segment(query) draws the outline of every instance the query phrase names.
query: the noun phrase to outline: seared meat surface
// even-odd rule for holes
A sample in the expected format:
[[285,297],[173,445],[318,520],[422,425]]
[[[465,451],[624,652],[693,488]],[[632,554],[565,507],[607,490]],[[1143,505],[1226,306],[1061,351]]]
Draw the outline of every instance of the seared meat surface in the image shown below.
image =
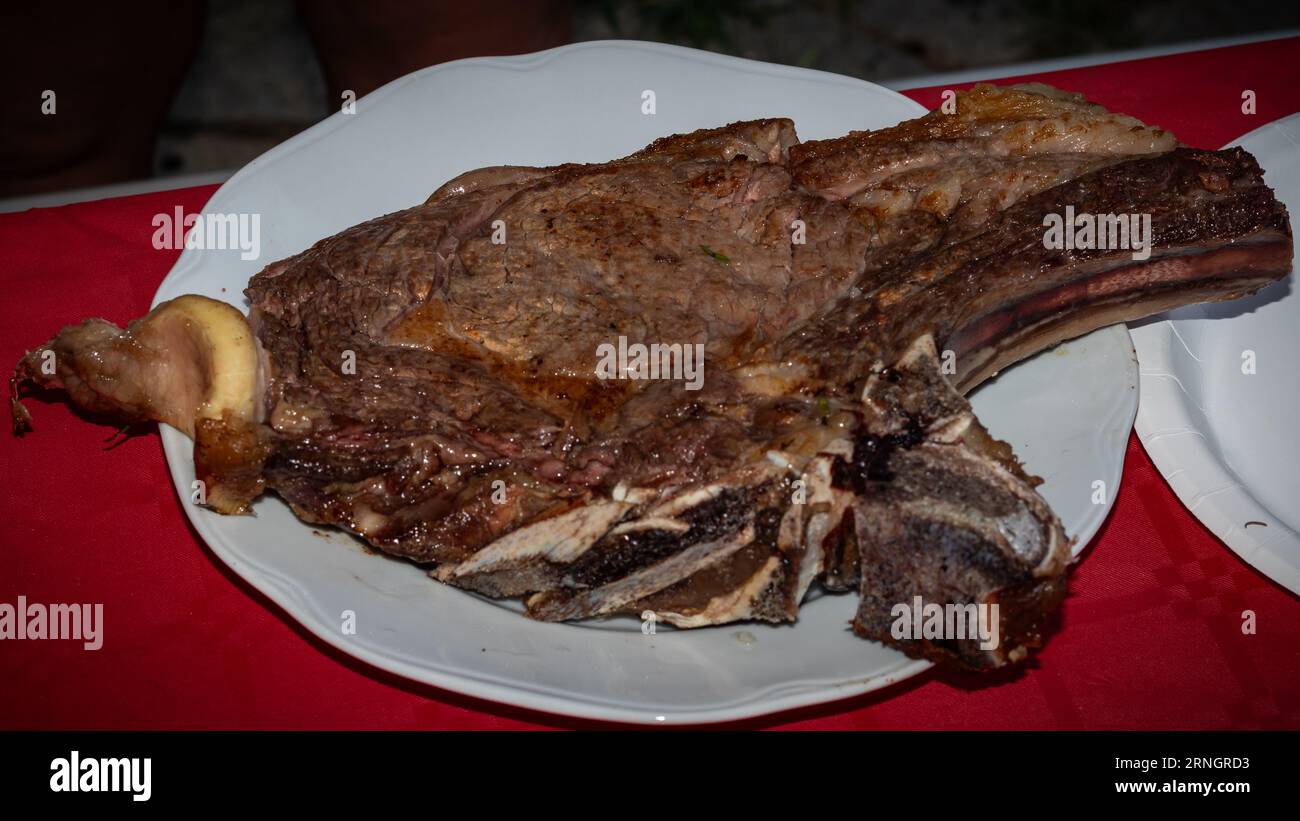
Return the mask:
[[[962,395],[1001,368],[1062,339],[1190,302],[1240,297],[1287,273],[1292,255],[1289,220],[1248,153],[1183,149],[1170,134],[1052,89],[978,86],[940,110],[890,129],[801,144],[790,120],[761,120],[665,138],[629,157],[601,164],[480,169],[450,181],[422,204],[351,228],[257,274],[246,289],[259,366],[255,402],[237,411],[212,399],[201,371],[180,387],[159,380],[143,354],[129,383],[150,401],[108,402],[94,380],[109,338],[154,338],[169,316],[166,305],[125,332],[72,328],[21,361],[15,380],[63,384],[79,404],[186,425],[165,407],[209,397],[191,431],[224,511],[239,511],[267,486],[307,521],[338,525],[392,554],[429,564],[436,579],[494,596],[524,596],[530,617],[559,620],[649,611],[681,627],[754,619],[790,622],[812,583],[860,595],[854,631],[913,653],[982,669],[1017,660],[1039,642],[1042,619],[1064,595],[1071,542],[1006,444],[989,437]],[[918,597],[942,604],[1000,604],[1000,645],[891,637],[891,607]],[[1129,248],[1046,248],[1044,220],[1068,207],[1079,213],[1147,215],[1150,255],[1139,259]],[[701,379],[598,378],[601,349],[636,344],[703,352]],[[45,351],[55,351],[58,371],[41,370]]]

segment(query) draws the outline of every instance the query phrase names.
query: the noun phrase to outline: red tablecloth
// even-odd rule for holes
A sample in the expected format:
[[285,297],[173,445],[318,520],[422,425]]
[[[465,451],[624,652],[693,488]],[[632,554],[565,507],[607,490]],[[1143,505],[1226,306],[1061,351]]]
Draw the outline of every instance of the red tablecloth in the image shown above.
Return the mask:
[[[64,406],[32,402],[37,432],[22,441],[0,434],[0,467],[7,487],[0,505],[0,602],[98,602],[104,604],[105,644],[93,653],[70,641],[0,641],[0,728],[515,728],[588,724],[484,702],[409,682],[347,657],[317,641],[221,564],[191,530],[168,477],[156,432],[134,438],[104,453],[110,429],[80,420]],[[1300,727],[1300,601],[1249,568],[1186,512],[1132,437],[1114,511],[1073,577],[1061,627],[1030,669],[980,678],[930,672],[881,692],[747,724],[807,728],[1223,728]],[[198,211],[215,189],[204,187],[0,216],[0,362],[9,363],[71,321],[94,315],[122,323],[143,313],[177,253],[151,248],[153,214]],[[1189,144],[1212,149],[1271,120],[1300,110],[1300,38],[1046,74],[1033,77],[1086,95],[1105,106],[1171,129]],[[908,92],[927,107],[939,104],[941,88]],[[1257,634],[1242,635],[1241,613],[1256,612]],[[1242,92],[1257,93],[1257,114],[1242,114]]]

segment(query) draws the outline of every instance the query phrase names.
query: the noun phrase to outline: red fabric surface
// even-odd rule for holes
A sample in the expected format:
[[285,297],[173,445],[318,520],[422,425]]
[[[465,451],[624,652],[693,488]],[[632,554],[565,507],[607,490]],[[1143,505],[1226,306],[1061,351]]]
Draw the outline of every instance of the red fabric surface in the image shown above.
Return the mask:
[[[103,602],[105,647],[89,653],[74,641],[0,641],[0,728],[522,728],[542,726],[597,726],[484,702],[405,681],[356,661],[318,642],[221,564],[190,529],[165,468],[156,431],[103,451],[110,428],[81,420],[64,406],[31,400],[37,431],[22,441],[0,434],[0,467],[7,485],[0,503],[0,602]],[[807,728],[1215,728],[1300,727],[1300,601],[1243,563],[1182,508],[1133,437],[1114,511],[1074,575],[1059,629],[1030,668],[980,678],[932,671],[875,694],[745,724]],[[151,248],[153,214],[200,210],[214,188],[204,187],[0,216],[0,362],[11,363],[66,323],[94,314],[121,323],[142,314],[178,253]],[[1034,76],[1173,131],[1190,144],[1212,149],[1275,118],[1300,110],[1300,38]],[[1258,114],[1241,114],[1241,92],[1249,88],[1258,94]],[[1241,634],[1241,611],[1257,613],[1257,635]],[[928,107],[940,102],[938,88],[909,92]]]

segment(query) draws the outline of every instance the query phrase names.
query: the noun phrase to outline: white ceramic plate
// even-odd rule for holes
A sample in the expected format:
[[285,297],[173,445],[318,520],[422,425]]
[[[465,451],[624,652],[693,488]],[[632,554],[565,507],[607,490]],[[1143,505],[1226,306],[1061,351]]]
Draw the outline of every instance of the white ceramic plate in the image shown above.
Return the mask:
[[[891,91],[844,77],[648,43],[595,41],[521,57],[464,60],[416,72],[358,101],[356,115],[336,115],[255,160],[215,193],[205,212],[262,214],[262,258],[244,262],[235,251],[185,251],[161,287],[155,301],[198,292],[244,308],[241,290],[258,269],[355,223],[420,202],[441,183],[464,170],[487,165],[599,161],[624,155],[663,135],[755,117],[790,115],[804,140],[887,126],[922,113],[921,106]],[[294,518],[277,498],[259,501],[255,517],[222,517],[187,504],[194,526],[224,562],[323,640],[378,667],[426,683],[492,700],[574,716],[648,723],[687,723],[731,720],[847,697],[911,676],[929,666],[886,647],[854,638],[847,628],[856,604],[852,596],[825,596],[807,604],[796,626],[735,625],[646,636],[631,619],[573,625],[531,622],[506,607],[436,583],[414,565],[369,554],[341,533],[325,537]],[[1120,477],[1125,443],[1136,407],[1136,369],[1127,332],[1118,326],[1067,344],[1009,371],[977,393],[975,406],[994,434],[1010,440],[1031,470],[1046,478],[1043,492],[1082,547],[1101,524]],[[174,430],[164,428],[163,439],[173,480],[186,500],[193,477],[190,442]],[[1091,503],[1093,481],[1107,482],[1107,503]],[[642,115],[643,91],[655,91],[657,114]],[[356,613],[356,635],[341,633],[344,610]]]
[[[1300,298],[1297,294],[1293,275],[1249,298],[1222,304],[1191,306],[1134,327],[1132,335],[1140,355],[1142,399],[1135,427],[1149,455],[1187,508],[1248,563],[1293,592],[1300,594],[1300,436],[1296,432],[1296,417],[1300,409]],[[1294,218],[1300,213],[1300,114],[1268,124],[1234,142],[1254,154],[1265,171],[1265,179]],[[1252,353],[1255,373],[1248,373]]]

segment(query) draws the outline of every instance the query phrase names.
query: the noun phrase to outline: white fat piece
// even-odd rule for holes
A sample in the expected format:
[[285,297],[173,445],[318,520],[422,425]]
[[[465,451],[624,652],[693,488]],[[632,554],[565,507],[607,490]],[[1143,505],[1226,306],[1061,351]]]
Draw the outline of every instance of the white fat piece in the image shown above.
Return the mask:
[[767,363],[743,367],[736,370],[734,376],[745,393],[760,396],[789,396],[797,393],[798,389],[809,381],[808,367],[804,363],[792,361],[783,363]]
[[598,600],[599,604],[594,613],[598,615],[614,611],[636,600],[655,593],[705,568],[723,561],[753,541],[755,533],[752,524],[731,537],[694,545],[656,564],[638,571],[587,593],[581,594],[583,598]]
[[201,351],[207,368],[205,390],[197,408],[176,408],[175,418],[162,419],[193,438],[197,419],[226,419],[236,422],[257,422],[262,414],[261,402],[263,378],[260,349],[245,317],[235,308],[223,302],[199,295],[187,294],[159,305],[131,331],[138,336],[148,334],[152,328],[178,322],[197,350]]
[[833,487],[831,471],[836,457],[851,458],[853,444],[847,438],[835,440],[824,451],[812,460],[805,475],[807,484],[808,506],[813,512],[808,516],[804,536],[805,552],[799,575],[796,599],[801,601],[814,578],[824,571],[825,541],[828,536],[841,521],[853,498],[851,493]]
[[490,570],[502,565],[514,563],[527,559],[542,558],[561,564],[572,562],[593,545],[635,505],[611,500],[582,506],[560,515],[522,527],[494,541],[463,562],[437,571],[437,577],[444,581]]
[[630,487],[625,483],[620,481],[611,492],[611,498],[616,501],[629,503],[635,505],[643,504],[655,498],[658,492],[651,488]]
[[699,505],[716,498],[727,489],[730,485],[722,483],[715,483],[706,485],[694,486],[654,506],[646,512],[646,517],[661,518],[673,518],[686,511]]
[[778,528],[777,539],[777,547],[784,556],[799,556],[798,574],[795,582],[794,599],[796,604],[801,602],[813,580],[820,570],[822,558],[822,547],[820,543],[811,543],[806,539],[805,516],[808,508],[806,504],[791,504],[782,518]]
[[753,602],[769,585],[780,564],[779,557],[771,556],[762,567],[743,584],[734,590],[711,599],[704,609],[699,614],[689,615],[668,611],[656,611],[656,618],[680,628],[692,628],[719,624],[751,618],[753,614]]
[[[268,375],[263,352],[246,318],[239,310],[223,302],[198,295],[185,295],[159,305],[128,331],[141,353],[155,349],[161,354],[147,370],[153,373],[144,378],[156,418],[180,429],[205,448],[223,437],[242,440],[249,461],[265,459],[257,454],[258,427],[266,418],[265,398]],[[234,480],[228,485],[220,471],[214,470],[199,477],[209,484],[206,503],[221,513],[247,513],[251,499],[262,491],[262,480]],[[188,378],[199,393],[197,406],[188,406],[196,394],[176,386]],[[196,446],[196,475],[201,470]],[[188,401],[176,401],[176,396],[185,396]]]
[[679,519],[664,517],[646,517],[624,522],[614,527],[610,532],[611,537],[625,534],[649,530],[663,531],[677,533],[684,533],[690,530],[690,524]]

